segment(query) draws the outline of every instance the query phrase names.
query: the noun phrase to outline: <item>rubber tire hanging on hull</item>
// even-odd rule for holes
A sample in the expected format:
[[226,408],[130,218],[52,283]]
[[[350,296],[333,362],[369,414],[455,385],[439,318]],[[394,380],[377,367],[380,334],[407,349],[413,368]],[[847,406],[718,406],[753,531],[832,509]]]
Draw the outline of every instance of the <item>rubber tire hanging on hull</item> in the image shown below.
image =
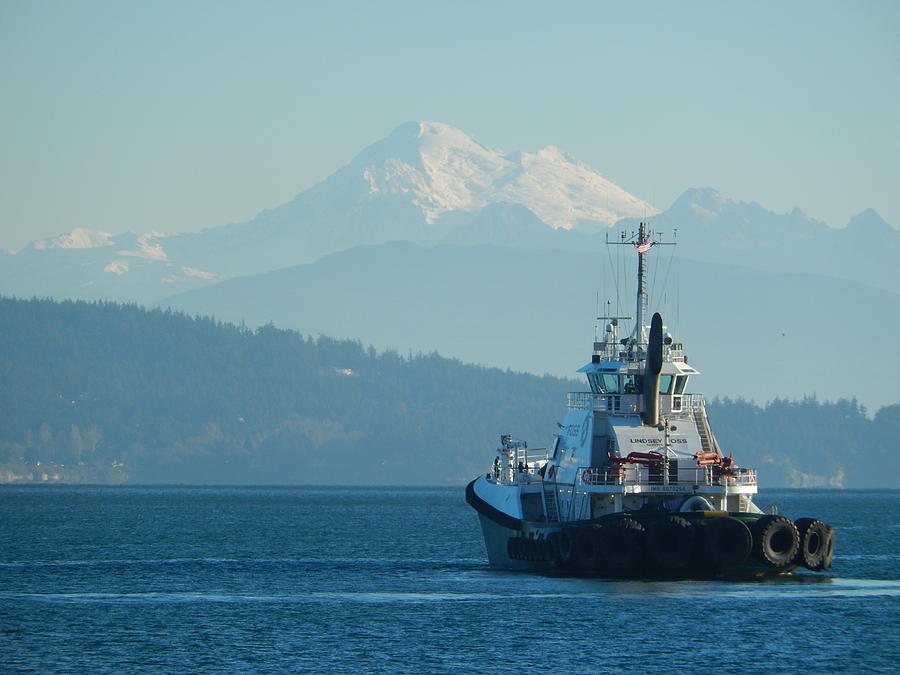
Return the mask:
[[790,520],[783,516],[773,515],[764,515],[753,524],[754,546],[754,554],[757,559],[775,568],[784,568],[791,564],[798,551],[799,543],[798,529]]
[[587,527],[580,527],[576,532],[576,558],[579,568],[586,571],[595,571],[599,568],[601,561],[601,543],[599,539],[597,528]]
[[735,518],[728,516],[722,516],[714,519],[704,527],[704,552],[709,563],[719,570],[743,564],[749,556],[753,545],[753,536],[745,523]]
[[601,556],[603,565],[614,573],[635,572],[641,565],[643,557],[645,532],[642,524],[632,518],[624,517],[604,525],[600,530]]
[[656,566],[665,571],[675,571],[683,568],[690,563],[694,553],[695,533],[694,526],[683,517],[672,515],[668,515],[647,527],[646,545],[647,551]]
[[573,528],[565,528],[558,533],[557,548],[558,556],[563,567],[569,567],[573,565],[575,561],[576,549],[576,542],[575,533]]
[[833,528],[829,526],[829,536],[821,566],[813,571],[819,571],[827,569],[831,567],[834,552],[835,538],[836,536]]
[[802,565],[813,571],[821,571],[831,566],[834,543],[834,532],[832,528],[821,521],[811,518],[800,518],[794,522],[799,534],[799,546],[793,562],[798,565]]
[[559,546],[560,532],[553,532],[547,536],[545,551],[545,558],[547,562],[552,569],[557,569],[563,566],[559,550]]

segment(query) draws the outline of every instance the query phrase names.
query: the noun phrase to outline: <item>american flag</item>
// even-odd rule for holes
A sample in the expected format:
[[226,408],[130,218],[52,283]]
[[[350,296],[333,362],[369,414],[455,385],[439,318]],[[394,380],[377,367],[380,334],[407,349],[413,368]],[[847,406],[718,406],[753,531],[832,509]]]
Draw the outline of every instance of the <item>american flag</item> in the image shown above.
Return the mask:
[[639,254],[644,254],[649,251],[652,245],[651,241],[644,241],[639,243],[636,247]]

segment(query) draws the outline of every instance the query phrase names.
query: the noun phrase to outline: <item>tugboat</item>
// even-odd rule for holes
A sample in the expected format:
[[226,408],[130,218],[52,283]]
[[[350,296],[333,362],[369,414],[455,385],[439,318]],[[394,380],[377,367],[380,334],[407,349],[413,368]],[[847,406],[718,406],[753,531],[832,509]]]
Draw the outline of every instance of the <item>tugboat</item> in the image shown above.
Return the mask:
[[613,244],[632,245],[637,255],[637,299],[634,326],[628,337],[619,338],[619,323],[632,317],[599,316],[590,363],[577,371],[586,375],[591,391],[567,393],[567,413],[550,448],[530,449],[526,442],[503,434],[491,470],[467,485],[466,500],[478,513],[491,566],[498,569],[635,578],[692,578],[769,576],[788,574],[800,567],[819,572],[831,566],[835,540],[833,528],[815,518],[790,519],[773,511],[766,513],[754,503],[758,477],[753,469],[739,467],[720,447],[710,427],[702,394],[688,393],[687,382],[698,373],[656,312],[646,326],[645,258],[659,245],[668,245],[642,222],[636,233]]

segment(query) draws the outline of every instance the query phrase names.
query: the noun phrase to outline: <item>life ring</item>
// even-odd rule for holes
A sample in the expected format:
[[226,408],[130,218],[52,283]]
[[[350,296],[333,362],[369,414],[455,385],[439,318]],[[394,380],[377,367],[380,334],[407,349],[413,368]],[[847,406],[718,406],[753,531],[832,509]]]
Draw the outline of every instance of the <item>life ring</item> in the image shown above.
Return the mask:
[[622,517],[602,526],[600,534],[602,564],[614,573],[631,573],[640,566],[643,556],[645,534],[644,527],[637,521],[628,517]]
[[751,552],[753,544],[753,537],[745,522],[729,516],[722,516],[713,519],[705,529],[704,536],[704,551],[709,562],[714,567],[720,570],[729,567],[739,565],[745,562]]
[[[799,546],[793,561],[795,564],[802,565],[813,571],[820,571],[830,566],[834,540],[833,528],[816,519],[810,518],[800,518],[794,523],[798,531],[799,539]],[[826,555],[828,557],[826,565]]]
[[585,469],[582,475],[582,479],[583,483],[589,485],[593,484],[592,479],[591,471],[589,469]]
[[649,555],[656,565],[665,570],[676,570],[685,567],[691,560],[694,551],[695,531],[693,525],[681,516],[668,515],[647,527],[646,547]]
[[783,568],[790,565],[798,551],[799,545],[799,536],[797,527],[790,520],[783,516],[773,515],[764,515],[753,524],[754,546],[755,556],[762,562],[776,568]]

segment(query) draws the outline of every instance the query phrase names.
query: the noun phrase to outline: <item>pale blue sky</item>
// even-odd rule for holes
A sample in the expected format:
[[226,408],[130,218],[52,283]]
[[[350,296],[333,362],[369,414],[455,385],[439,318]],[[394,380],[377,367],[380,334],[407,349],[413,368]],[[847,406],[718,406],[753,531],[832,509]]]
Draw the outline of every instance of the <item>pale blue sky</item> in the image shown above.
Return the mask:
[[403,2],[0,1],[0,248],[17,249],[29,241],[83,226],[110,231],[188,231],[243,220],[287,200],[349,161],[355,153],[407,120],[434,120],[456,125],[489,147],[531,151],[550,143],[588,164],[637,196],[665,209],[687,187],[712,186],[737,199],[754,200],[778,212],[798,207],[833,226],[842,227],[852,215],[872,206],[895,227],[900,224],[900,2],[467,2]]

